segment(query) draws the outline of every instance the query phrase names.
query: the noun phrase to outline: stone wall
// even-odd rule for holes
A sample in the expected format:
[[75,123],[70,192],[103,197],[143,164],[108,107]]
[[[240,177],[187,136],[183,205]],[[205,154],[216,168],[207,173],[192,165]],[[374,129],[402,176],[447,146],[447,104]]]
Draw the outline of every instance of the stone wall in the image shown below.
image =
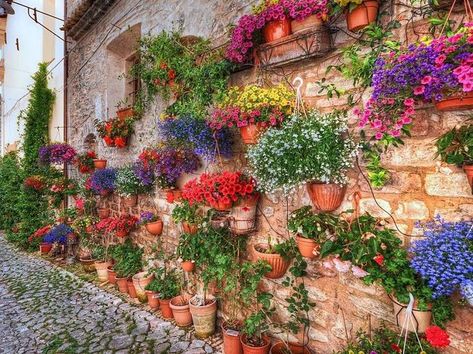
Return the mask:
[[[68,110],[70,143],[81,151],[88,134],[95,134],[93,119],[105,119],[114,114],[115,108],[107,105],[107,93],[118,83],[105,80],[107,71],[107,44],[129,27],[141,23],[141,34],[155,34],[162,30],[181,30],[184,35],[194,35],[212,38],[217,43],[222,43],[227,26],[248,11],[253,1],[172,0],[164,2],[134,1],[117,1],[99,23],[74,45],[69,57]],[[383,159],[392,174],[390,183],[374,193],[377,201],[385,210],[394,215],[400,229],[407,234],[419,235],[414,222],[429,219],[439,214],[450,220],[469,217],[473,211],[473,198],[466,177],[460,169],[442,164],[434,158],[433,140],[443,132],[463,120],[472,112],[455,112],[439,113],[432,107],[424,107],[417,112],[412,138],[406,139],[404,147],[390,150]],[[321,275],[318,262],[314,261],[309,265],[310,273],[305,281],[311,299],[318,304],[311,313],[310,346],[321,353],[329,353],[339,348],[361,328],[377,324],[382,320],[394,323],[391,301],[380,288],[364,286],[360,281],[341,274],[335,276]],[[266,74],[251,69],[232,76],[232,84],[292,81],[296,75],[304,79],[304,95],[307,102],[324,111],[343,106],[344,99],[327,99],[319,90],[315,83],[323,77],[348,90],[352,90],[350,83],[334,74],[326,75],[326,68],[339,62],[339,52],[335,51],[320,59],[300,62]],[[306,191],[300,191],[288,200],[272,195],[263,197],[258,211],[258,232],[251,236],[250,245],[270,234],[285,238],[290,237],[286,229],[287,207],[290,211],[310,203]],[[109,161],[110,166],[117,167],[134,160],[143,148],[159,141],[154,123],[166,105],[157,97],[155,104],[136,126],[136,134],[132,137],[129,148],[121,150],[106,147],[99,141],[98,154]],[[172,206],[158,190],[154,196],[141,196],[138,209],[125,210],[117,197],[101,202],[111,207],[115,214],[126,211],[137,214],[141,210],[156,209],[166,224],[162,238],[167,250],[173,250],[177,244],[180,231],[178,225],[174,225],[170,217]],[[456,307],[457,319],[449,324],[448,329],[453,341],[447,353],[469,353],[473,346],[472,327],[472,309]],[[360,209],[376,216],[387,217],[386,213],[380,209],[360,172],[355,168],[351,175],[350,188],[341,210],[353,208],[353,192],[361,191]],[[284,300],[288,290],[277,281],[265,280],[263,286],[274,294],[280,309],[278,313],[282,320],[286,317]],[[236,158],[227,163],[238,170],[245,166],[244,146],[235,146]],[[133,240],[150,247],[157,241],[141,230],[133,235]],[[339,48],[351,39],[342,30],[334,34],[334,47]],[[408,35],[425,31],[425,22],[421,20],[410,25]],[[411,40],[402,27],[398,36]],[[401,9],[394,8],[395,16],[402,16]],[[407,246],[411,238],[400,235]],[[345,25],[342,18],[338,24],[342,29]],[[88,63],[78,72],[90,56]]]

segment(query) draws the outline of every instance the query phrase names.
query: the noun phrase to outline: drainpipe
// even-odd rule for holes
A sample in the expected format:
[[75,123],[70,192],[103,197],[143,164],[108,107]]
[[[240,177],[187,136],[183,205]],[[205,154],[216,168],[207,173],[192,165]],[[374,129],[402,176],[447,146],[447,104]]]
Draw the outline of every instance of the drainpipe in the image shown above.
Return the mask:
[[[63,105],[63,129],[64,143],[68,143],[68,103],[67,99],[68,95],[68,64],[67,31],[64,31],[64,76],[64,82]],[[64,14],[63,18],[66,19],[67,15],[67,0],[63,0],[64,2]],[[65,178],[68,179],[68,169],[66,164],[65,167]],[[68,197],[65,198],[65,208],[69,207],[68,206]]]

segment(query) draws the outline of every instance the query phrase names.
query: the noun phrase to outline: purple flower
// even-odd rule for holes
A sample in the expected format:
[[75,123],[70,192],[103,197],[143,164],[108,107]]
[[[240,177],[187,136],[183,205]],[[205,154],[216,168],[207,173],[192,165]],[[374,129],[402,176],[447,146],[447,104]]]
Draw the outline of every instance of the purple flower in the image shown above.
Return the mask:
[[178,179],[182,174],[195,172],[200,168],[201,164],[198,157],[191,149],[185,148],[164,147],[164,148],[158,150],[159,159],[155,167],[155,172],[160,186],[165,188],[174,187]]
[[70,145],[66,144],[51,144],[44,146],[40,147],[39,152],[39,160],[41,164],[48,165],[52,163],[55,164],[71,163],[74,159],[76,155],[76,151]]
[[116,170],[112,168],[107,168],[105,169],[99,169],[94,172],[90,177],[90,188],[94,193],[102,195],[108,193],[115,191]]
[[73,232],[72,228],[64,224],[59,224],[51,229],[43,238],[43,242],[52,244],[54,243],[58,243],[63,245],[66,244],[67,240],[67,235],[72,234]]

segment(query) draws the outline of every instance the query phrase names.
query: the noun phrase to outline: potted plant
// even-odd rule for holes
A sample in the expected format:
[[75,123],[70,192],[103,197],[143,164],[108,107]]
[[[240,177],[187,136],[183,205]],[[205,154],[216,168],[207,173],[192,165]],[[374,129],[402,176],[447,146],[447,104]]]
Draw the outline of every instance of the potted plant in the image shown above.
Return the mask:
[[291,29],[293,33],[296,33],[310,29],[320,27],[327,18],[328,16],[328,2],[325,0],[290,0],[285,3],[285,6],[291,19]]
[[163,230],[163,221],[159,219],[159,216],[150,211],[146,211],[146,212],[141,213],[139,222],[142,226],[144,224],[148,232],[153,235],[161,235]]
[[52,243],[45,242],[43,239],[46,234],[48,234],[51,229],[51,225],[46,225],[36,230],[28,239],[30,243],[34,240],[42,240],[42,241],[39,245],[40,253],[45,254],[50,252],[52,248]]
[[125,293],[129,292],[127,280],[136,274],[141,271],[142,265],[142,260],[143,250],[137,246],[132,244],[131,240],[127,239],[123,244],[118,245],[114,247],[113,257],[115,261],[114,268],[115,273],[116,271],[116,283],[118,287],[120,292]]
[[40,147],[39,152],[39,162],[44,165],[55,164],[68,164],[73,162],[76,156],[76,151],[70,145],[62,143],[57,143],[55,144],[51,144]]
[[172,298],[169,304],[170,307],[177,325],[180,327],[187,327],[192,325],[192,316],[190,312],[189,303],[190,297],[185,295],[179,295]]
[[[164,318],[173,318],[173,312],[170,306],[171,299],[179,295],[181,288],[181,282],[179,278],[178,274],[175,269],[169,269],[166,267],[162,267],[157,269],[154,273],[155,278],[157,279],[157,288],[159,295],[159,300],[161,313]],[[182,324],[182,320],[181,313],[175,312],[179,315],[176,321]]]
[[47,186],[47,183],[45,182],[43,177],[38,175],[33,175],[25,178],[23,182],[23,188],[30,191],[39,192],[43,191]]
[[97,157],[94,151],[86,151],[86,152],[79,154],[76,155],[74,162],[79,172],[85,174],[93,172],[94,168],[96,168],[95,162],[97,159]]
[[96,158],[93,160],[94,168],[97,169],[105,169],[107,165],[107,160],[105,159],[100,159]]
[[296,241],[298,249],[302,256],[311,259],[320,254],[320,248],[322,243],[326,240],[336,235],[336,231],[340,222],[338,217],[327,213],[321,213],[317,214],[312,211],[310,206],[306,206],[292,212],[288,221],[288,230],[296,235]]
[[130,117],[123,119],[116,117],[103,122],[96,120],[95,123],[97,131],[99,135],[104,141],[106,145],[110,147],[123,148],[127,146],[129,137],[133,134],[133,128],[134,118]]
[[145,292],[148,300],[148,304],[152,310],[155,310],[159,308],[159,281],[157,278],[153,277],[152,281],[145,287]]
[[106,196],[114,192],[116,188],[116,170],[112,168],[106,168],[94,171],[91,175],[86,181],[85,186],[86,190],[91,190],[94,194],[102,196]]
[[265,24],[262,30],[263,36],[266,43],[272,42],[279,39],[287,36],[291,34],[291,26],[290,19],[287,13],[287,9],[282,5],[283,1],[277,0],[262,0],[257,6],[253,7],[253,13],[260,19],[264,20]]
[[258,311],[253,313],[245,320],[244,325],[242,331],[241,341],[243,349],[243,354],[268,354],[271,346],[271,340],[263,334],[269,330],[269,326],[267,318],[267,314],[265,312],[266,309],[262,309]]
[[74,230],[69,226],[63,223],[52,227],[43,237],[43,242],[51,245],[56,244],[63,246],[67,245],[68,236],[72,234],[74,234]]
[[118,217],[113,219],[108,228],[108,232],[115,232],[116,237],[124,238],[129,235],[129,234],[135,227],[139,219],[133,215],[123,214]]
[[146,302],[148,295],[147,297],[146,291],[146,287],[150,284],[154,277],[154,275],[146,271],[144,271],[136,274],[132,276],[132,280],[137,296],[137,297],[140,301],[141,302]]
[[133,118],[133,117],[135,113],[132,107],[130,106],[125,106],[127,107],[119,108],[116,112],[117,118],[121,120],[125,120],[128,119]]
[[188,272],[192,272],[195,267],[195,262],[199,257],[199,249],[201,246],[200,238],[195,236],[189,233],[185,233],[180,236],[179,243],[176,251],[177,255],[181,261],[181,266],[184,271]]
[[470,295],[470,289],[473,284],[471,262],[473,254],[473,250],[471,246],[473,241],[473,235],[471,232],[472,224],[464,221],[456,222],[446,222],[439,217],[434,220],[423,225],[423,234],[424,238],[413,242],[410,251],[413,255],[411,264],[414,270],[424,279],[428,282],[429,286],[432,290],[433,298],[439,298],[452,295],[456,291],[460,291],[464,298],[468,299]]
[[199,207],[198,204],[191,205],[187,200],[183,200],[182,202],[175,206],[172,212],[172,218],[175,223],[182,223],[183,231],[189,234],[195,234],[198,230],[199,224],[203,221],[201,217],[198,212]]
[[94,261],[94,266],[96,270],[99,281],[104,282],[108,281],[109,279],[108,269],[112,264],[109,257],[108,252],[108,245],[109,243],[107,239],[104,246],[96,244],[91,248],[91,257]]
[[269,130],[262,136],[257,144],[248,150],[247,156],[252,175],[257,180],[259,190],[270,193],[279,190],[286,194],[294,190],[302,184],[306,183],[308,192],[312,202],[319,211],[333,211],[340,206],[346,193],[347,173],[352,166],[357,153],[357,145],[348,133],[347,119],[339,112],[328,114],[321,114],[315,111],[309,111],[306,117],[296,114],[279,129]]
[[286,272],[289,267],[291,260],[296,256],[296,245],[294,240],[290,239],[281,243],[272,244],[270,237],[267,243],[261,243],[253,245],[253,249],[256,261],[261,260],[267,262],[271,267],[271,271],[265,274],[265,278],[276,279],[281,278]]
[[123,201],[125,207],[136,207],[138,199],[138,194],[142,193],[145,189],[141,182],[139,178],[135,173],[134,167],[130,165],[118,169],[116,175],[116,180],[115,182],[116,190]]
[[441,160],[446,163],[455,165],[461,168],[462,167],[466,174],[469,183],[473,191],[473,125],[464,125],[458,128],[455,127],[445,133],[436,140],[437,156],[440,156]]
[[378,13],[378,9],[379,5],[378,0],[335,0],[334,2],[336,6],[335,8],[335,12],[346,10],[346,18],[347,26],[348,30],[355,32],[359,31],[363,29],[372,23],[376,22],[377,17]]
[[250,85],[242,87],[232,87],[223,97],[218,105],[213,111],[209,121],[209,126],[217,131],[226,127],[230,128],[235,127],[239,128],[242,139],[245,144],[256,144],[259,136],[269,127],[277,127],[293,112],[294,92],[282,84],[266,88],[255,85]]

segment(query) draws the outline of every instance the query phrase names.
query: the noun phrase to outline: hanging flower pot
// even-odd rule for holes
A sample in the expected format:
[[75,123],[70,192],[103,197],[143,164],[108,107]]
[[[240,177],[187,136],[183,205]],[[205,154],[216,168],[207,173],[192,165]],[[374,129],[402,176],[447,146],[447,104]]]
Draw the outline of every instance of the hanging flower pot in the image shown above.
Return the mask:
[[307,183],[307,189],[311,200],[315,208],[321,211],[326,212],[330,212],[335,210],[340,207],[346,193],[347,187],[346,185],[342,186],[335,184],[330,184],[314,182],[309,182],[311,183]]
[[123,198],[123,202],[124,206],[129,208],[134,207],[137,205],[138,200],[138,196],[136,195],[130,195],[130,196]]
[[94,260],[89,258],[80,258],[79,260],[85,272],[90,273],[95,271]]
[[441,101],[435,101],[435,106],[437,110],[442,111],[458,111],[472,109],[473,107],[473,92],[469,92],[464,94],[455,94],[448,96],[444,97]]
[[164,318],[168,319],[172,319],[173,317],[173,311],[171,310],[170,303],[170,299],[159,299],[161,313]]
[[97,273],[98,279],[102,282],[104,282],[108,280],[108,267],[112,266],[110,261],[96,261],[94,264]]
[[214,204],[214,209],[218,211],[222,211],[223,212],[228,211],[231,209],[232,205],[231,201],[227,202],[227,203],[220,200],[219,200],[217,204],[215,206]]
[[189,297],[183,295],[172,298],[169,304],[170,308],[171,308],[174,319],[179,327],[186,327],[192,325],[192,316],[190,312],[189,305]]
[[159,296],[156,292],[147,290],[145,292],[147,297],[148,303],[148,304],[152,310],[157,310],[159,307]]
[[314,250],[318,250],[320,249],[320,245],[316,242],[314,240],[302,237],[298,235],[296,237],[296,241],[298,249],[302,256],[311,259],[315,258]]
[[257,143],[258,139],[259,136],[264,132],[265,128],[263,128],[262,124],[258,123],[250,124],[252,123],[248,124],[248,125],[240,127],[240,134],[243,142],[248,145],[252,145]]
[[107,160],[103,159],[94,159],[94,165],[95,169],[102,169],[106,168],[107,164]]
[[263,36],[266,43],[272,42],[274,41],[290,35],[291,33],[291,24],[289,19],[285,18],[284,20],[276,20],[268,22],[263,29]]
[[463,167],[464,173],[465,171],[469,183],[473,191],[473,165],[464,165]]
[[270,349],[271,343],[271,342],[267,337],[263,337],[262,339],[264,344],[261,346],[254,346],[249,343],[246,334],[243,334],[240,339],[242,344],[244,354],[268,354]]
[[148,232],[153,235],[158,236],[156,235],[161,235],[163,230],[163,224],[162,220],[158,220],[158,221],[147,223],[145,226]]
[[196,234],[198,230],[198,225],[189,223],[187,222],[183,222],[182,224],[183,230],[185,233],[190,234]]
[[[432,314],[431,310],[422,311],[416,308],[416,303],[414,303],[414,307],[412,313],[414,326],[410,320],[407,329],[411,332],[424,333],[426,329],[430,326],[431,322]],[[402,327],[405,322],[406,311],[408,306],[407,304],[403,304],[399,302],[395,298],[391,298],[393,304],[394,310],[394,314],[396,321],[398,327]]]
[[53,245],[50,243],[41,243],[40,246],[40,252],[43,254],[49,253],[51,250]]
[[109,217],[110,213],[110,209],[106,208],[98,208],[97,212],[100,219],[105,219]]
[[241,324],[232,325],[224,321],[221,325],[221,327],[223,338],[224,354],[243,354],[243,348],[241,342],[241,334],[240,330],[241,328]]
[[108,266],[108,282],[111,284],[115,285],[116,283],[116,273],[113,269],[111,265],[109,268]]
[[291,21],[291,29],[292,33],[296,33],[307,30],[312,29],[318,28],[322,26],[323,22],[320,16],[313,14],[301,20],[297,20],[295,19]]
[[121,277],[116,277],[116,285],[117,285],[120,292],[124,293],[128,293],[128,289],[127,278],[125,277],[119,278]]
[[257,204],[260,196],[257,194],[241,200],[237,205],[233,206],[229,216],[230,225],[232,232],[238,235],[244,235],[254,231],[256,222]]
[[153,274],[149,274],[149,273],[145,271],[146,272],[142,272],[135,274],[132,278],[132,279],[137,296],[140,301],[141,302],[145,302],[147,298],[145,291],[146,286],[153,280],[154,276]]
[[132,107],[126,107],[128,108],[124,108],[117,110],[116,114],[117,116],[120,120],[124,120],[127,118],[133,117],[134,113],[134,111]]
[[193,271],[195,267],[195,263],[191,261],[185,261],[181,262],[181,264],[182,269],[186,272],[191,272]]
[[217,304],[216,299],[212,296],[207,297],[205,304],[203,302],[203,298],[200,296],[195,296],[189,300],[189,306],[192,318],[194,324],[195,334],[197,338],[204,339],[214,334],[215,330],[216,319],[217,309]]
[[271,271],[265,274],[265,278],[276,279],[281,278],[286,272],[291,262],[285,260],[282,256],[276,253],[264,253],[270,247],[266,244],[258,244],[253,247],[256,259],[265,261],[269,263],[272,269]]
[[378,12],[379,4],[377,0],[364,0],[361,4],[357,6],[351,11],[348,10],[346,16],[347,26],[350,31],[355,32],[361,30],[370,24],[376,21]]
[[137,295],[136,289],[133,283],[132,279],[127,279],[127,284],[128,294],[129,294],[131,298],[135,298],[139,297]]

